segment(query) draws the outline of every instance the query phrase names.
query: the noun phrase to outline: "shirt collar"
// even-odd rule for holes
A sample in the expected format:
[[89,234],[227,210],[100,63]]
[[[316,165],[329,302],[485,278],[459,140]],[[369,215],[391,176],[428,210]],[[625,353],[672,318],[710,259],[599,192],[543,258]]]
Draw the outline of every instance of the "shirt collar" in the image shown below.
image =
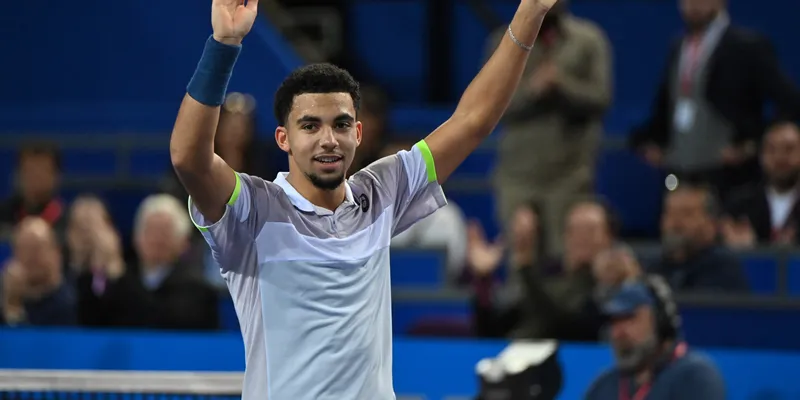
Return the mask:
[[[322,208],[316,206],[304,197],[288,182],[287,178],[289,174],[288,172],[279,172],[274,181],[275,184],[281,187],[294,206],[300,210],[306,212],[313,212],[325,214],[329,214],[331,210],[325,210]],[[345,204],[355,204],[354,196],[349,183],[345,180],[344,184],[345,190]]]

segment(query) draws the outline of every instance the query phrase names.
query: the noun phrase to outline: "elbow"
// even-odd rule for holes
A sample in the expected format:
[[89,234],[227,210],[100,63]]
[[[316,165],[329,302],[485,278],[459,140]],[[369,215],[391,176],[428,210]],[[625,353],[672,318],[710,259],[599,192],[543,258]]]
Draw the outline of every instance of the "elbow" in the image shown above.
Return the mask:
[[189,146],[182,146],[173,140],[170,145],[170,157],[173,168],[180,174],[185,173],[201,174],[212,165],[213,151],[206,157],[203,156],[204,152],[200,151]]
[[176,171],[186,170],[191,168],[192,161],[188,151],[178,146],[177,147],[174,142],[170,144],[170,156],[171,162]]
[[457,110],[450,119],[451,122],[459,127],[459,130],[470,137],[481,140],[489,136],[494,130],[498,124],[502,115],[502,111],[494,113],[490,110],[482,111],[463,111]]

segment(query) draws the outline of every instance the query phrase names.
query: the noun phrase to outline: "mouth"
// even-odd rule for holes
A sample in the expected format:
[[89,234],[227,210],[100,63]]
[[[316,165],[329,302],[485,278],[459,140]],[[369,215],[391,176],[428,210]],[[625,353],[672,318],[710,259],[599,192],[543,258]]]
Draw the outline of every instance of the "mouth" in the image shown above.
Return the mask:
[[321,164],[325,167],[334,167],[338,166],[342,163],[343,157],[338,155],[319,155],[321,156],[316,156],[312,159],[317,163]]

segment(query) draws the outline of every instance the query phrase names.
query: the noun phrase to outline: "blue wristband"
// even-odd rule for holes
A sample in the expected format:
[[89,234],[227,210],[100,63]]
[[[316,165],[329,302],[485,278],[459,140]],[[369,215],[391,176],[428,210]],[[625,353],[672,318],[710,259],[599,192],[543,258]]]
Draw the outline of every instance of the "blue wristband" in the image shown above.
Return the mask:
[[187,94],[200,103],[209,106],[220,106],[224,101],[229,81],[235,64],[241,50],[241,46],[234,46],[221,43],[217,41],[211,36],[207,41],[201,58],[194,74],[187,87]]

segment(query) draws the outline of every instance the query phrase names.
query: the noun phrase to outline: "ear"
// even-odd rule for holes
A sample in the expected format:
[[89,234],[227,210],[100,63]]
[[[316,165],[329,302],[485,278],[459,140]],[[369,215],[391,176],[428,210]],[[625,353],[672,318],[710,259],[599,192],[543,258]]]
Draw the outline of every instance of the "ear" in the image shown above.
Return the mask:
[[357,148],[359,146],[362,140],[362,123],[359,121],[357,121],[355,125],[356,131],[356,138]]
[[291,147],[289,141],[289,137],[288,132],[286,128],[282,126],[277,126],[275,133],[275,139],[277,144],[280,149],[287,153],[291,153]]

